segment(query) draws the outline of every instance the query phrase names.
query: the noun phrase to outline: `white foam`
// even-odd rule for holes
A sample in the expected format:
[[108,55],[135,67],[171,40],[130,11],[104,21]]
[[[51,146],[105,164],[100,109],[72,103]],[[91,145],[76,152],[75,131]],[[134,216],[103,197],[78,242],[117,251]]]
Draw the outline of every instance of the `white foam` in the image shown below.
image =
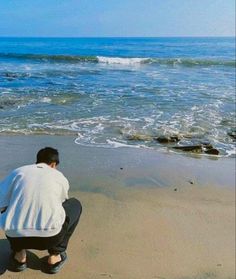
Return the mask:
[[100,63],[113,64],[131,65],[140,64],[148,60],[147,58],[127,58],[113,57],[109,57],[97,56],[97,58]]
[[112,146],[110,147],[118,148],[122,147],[126,147],[139,148],[143,146],[139,145],[130,145],[123,143],[112,140],[107,139],[106,142],[110,145]]
[[230,150],[226,150],[227,156],[228,157],[232,157],[236,156],[236,148],[234,147]]
[[29,70],[28,71],[32,69],[31,66],[27,65],[24,66],[25,70]]
[[89,147],[106,148],[120,148],[124,147],[135,148],[144,148],[149,149],[151,148],[144,145],[132,145],[123,143],[113,140],[111,140],[107,139],[106,142],[102,143],[100,143],[94,142],[94,139],[88,138],[85,139],[84,137],[79,134],[77,138],[76,138],[74,142],[79,145]]
[[50,103],[52,101],[51,98],[47,97],[43,97],[40,101],[40,102],[45,103]]

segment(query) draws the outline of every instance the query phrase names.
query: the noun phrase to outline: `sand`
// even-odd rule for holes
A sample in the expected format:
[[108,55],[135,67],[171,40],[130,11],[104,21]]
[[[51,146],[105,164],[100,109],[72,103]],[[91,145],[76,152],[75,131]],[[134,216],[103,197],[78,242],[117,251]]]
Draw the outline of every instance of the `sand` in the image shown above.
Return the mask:
[[[153,278],[164,279],[235,279],[235,194],[233,184],[233,162],[225,161],[216,161],[201,159],[181,157],[177,155],[172,155],[141,151],[138,156],[127,150],[113,151],[98,151],[94,154],[90,152],[90,158],[96,158],[96,164],[79,157],[89,151],[80,149],[78,160],[70,160],[70,167],[62,166],[72,180],[72,189],[69,195],[79,198],[83,206],[83,213],[79,224],[71,240],[67,251],[69,259],[60,273],[53,276],[58,278],[85,279],[114,278],[121,279],[149,279]],[[46,278],[53,277],[40,271],[40,259],[44,257],[47,253],[34,250],[29,250],[29,268],[21,274],[11,272],[6,269],[10,250],[7,241],[0,230],[0,268],[1,278]],[[39,146],[37,139],[32,146],[26,141],[16,140],[10,151],[6,149],[4,156],[20,147],[27,148],[27,158]],[[14,164],[20,164],[23,156],[19,156],[19,160],[12,161],[0,160],[1,170],[1,175],[5,174]],[[64,140],[59,141],[54,138],[47,141],[54,140],[56,145],[60,148],[64,147]],[[232,177],[221,181],[226,173],[230,173]],[[4,139],[0,139],[0,148],[5,145]],[[79,164],[83,170],[74,173]],[[188,161],[187,172],[182,169]],[[208,165],[208,173],[203,171],[205,165]],[[152,168],[154,163],[159,165],[157,169]],[[104,161],[104,157],[110,159],[111,163]],[[91,171],[86,173],[86,165]],[[221,177],[217,174],[217,170],[222,173]],[[130,164],[132,157],[134,164]],[[177,167],[172,169],[173,164]],[[104,163],[98,165],[99,161]]]
[[[225,278],[234,278],[234,260],[235,256],[234,243],[235,230],[234,215],[234,199],[230,190],[217,190],[210,188],[199,189],[195,185],[175,191],[171,189],[130,190],[118,193],[115,199],[107,197],[101,194],[87,193],[72,193],[79,198],[83,205],[83,214],[78,227],[71,240],[68,251],[69,260],[62,271],[54,277],[73,279],[78,278],[90,279],[95,278],[139,279],[150,278]],[[20,275],[5,270],[2,278],[44,278],[49,276],[40,271],[40,260],[46,253],[32,250],[30,256],[30,267]],[[5,263],[10,252],[6,240],[1,240],[1,250],[0,261],[3,273]],[[1,233],[1,239],[5,236]]]

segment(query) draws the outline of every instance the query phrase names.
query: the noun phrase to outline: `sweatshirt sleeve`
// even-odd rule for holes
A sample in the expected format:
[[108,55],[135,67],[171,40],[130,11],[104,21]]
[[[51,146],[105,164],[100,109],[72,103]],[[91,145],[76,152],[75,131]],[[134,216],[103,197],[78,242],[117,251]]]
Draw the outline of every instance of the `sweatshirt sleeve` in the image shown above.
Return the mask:
[[10,198],[11,194],[11,191],[15,175],[13,174],[15,173],[11,173],[10,175],[5,178],[1,183],[0,181],[0,212],[6,207],[9,205]]
[[63,202],[68,199],[69,183],[66,177],[63,175],[62,184],[63,185],[62,190],[62,202]]

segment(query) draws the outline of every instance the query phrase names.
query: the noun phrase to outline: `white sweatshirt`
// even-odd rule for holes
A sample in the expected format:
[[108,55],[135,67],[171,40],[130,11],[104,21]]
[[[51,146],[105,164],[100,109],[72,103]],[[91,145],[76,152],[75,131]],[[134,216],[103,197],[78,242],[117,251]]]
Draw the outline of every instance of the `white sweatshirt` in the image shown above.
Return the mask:
[[6,211],[0,215],[0,229],[2,228],[5,232],[7,236],[14,237],[25,237],[29,236],[36,237],[48,237],[53,236],[59,233],[65,220],[65,212],[62,204],[68,197],[69,183],[62,173],[44,163],[22,166],[15,170],[0,183],[0,210],[7,206]]

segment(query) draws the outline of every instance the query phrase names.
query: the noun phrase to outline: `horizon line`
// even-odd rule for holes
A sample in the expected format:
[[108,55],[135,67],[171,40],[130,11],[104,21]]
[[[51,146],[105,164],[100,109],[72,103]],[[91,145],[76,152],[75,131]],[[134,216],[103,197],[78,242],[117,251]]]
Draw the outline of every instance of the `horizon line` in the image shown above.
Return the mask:
[[75,39],[79,38],[83,39],[83,38],[87,39],[92,38],[96,39],[103,38],[143,38],[236,38],[236,35],[224,36],[184,36],[1,36],[0,34],[0,38],[43,38],[75,38]]

